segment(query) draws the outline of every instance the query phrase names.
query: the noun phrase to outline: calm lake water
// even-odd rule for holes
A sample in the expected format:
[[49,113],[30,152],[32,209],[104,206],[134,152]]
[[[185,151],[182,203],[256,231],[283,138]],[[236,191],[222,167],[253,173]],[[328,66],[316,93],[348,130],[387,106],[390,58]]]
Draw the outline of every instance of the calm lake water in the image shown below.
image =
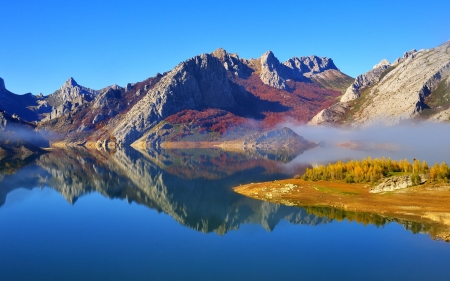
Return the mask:
[[326,216],[320,217],[303,208],[283,206],[247,198],[232,192],[231,187],[246,183],[286,178],[299,173],[312,161],[313,150],[295,156],[255,152],[247,154],[227,153],[220,150],[175,150],[143,153],[131,149],[112,153],[102,151],[70,150],[47,153],[28,163],[1,164],[0,180],[0,280],[440,280],[450,280],[450,244],[432,239],[426,226],[401,221],[395,222],[380,217],[372,219],[373,223],[364,224],[346,220],[337,221]]

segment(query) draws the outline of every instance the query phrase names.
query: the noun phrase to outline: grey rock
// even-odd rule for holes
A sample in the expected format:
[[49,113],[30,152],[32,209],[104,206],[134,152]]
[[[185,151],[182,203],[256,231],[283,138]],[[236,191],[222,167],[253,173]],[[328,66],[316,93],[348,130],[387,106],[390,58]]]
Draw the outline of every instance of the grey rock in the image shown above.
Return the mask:
[[292,78],[302,79],[302,76],[307,77],[311,77],[316,74],[321,73],[327,70],[332,70],[330,69],[338,70],[334,63],[331,59],[326,57],[310,56],[305,56],[301,57],[295,57],[290,59],[282,64],[286,66],[291,69],[290,73]]
[[221,63],[223,64],[224,68],[235,76],[242,78],[246,78],[247,77],[251,74],[253,70],[251,69],[238,58],[240,57],[236,54],[227,53],[223,48],[219,48],[212,53],[213,56],[220,60]]
[[308,125],[320,125],[328,123],[333,123],[337,122],[342,119],[342,118],[346,111],[349,105],[346,103],[339,102],[339,103],[332,105],[332,106],[321,111],[312,118],[308,123]]
[[260,59],[261,67],[260,80],[265,84],[275,88],[284,90],[287,88],[286,83],[287,76],[284,72],[284,67],[274,55],[271,51],[268,51],[262,55]]
[[260,79],[263,83],[272,87],[284,90],[290,90],[286,83],[290,79],[297,81],[309,81],[314,76],[328,70],[338,70],[331,58],[314,56],[294,57],[281,64],[270,50],[262,55],[260,59],[261,67]]
[[399,58],[394,61],[393,65],[396,65],[403,62],[408,59],[414,59],[416,56],[418,52],[416,49],[414,49],[412,50],[404,53],[403,57]]
[[382,61],[374,66],[373,69],[357,77],[352,85],[346,90],[345,94],[341,97],[340,102],[348,102],[356,99],[360,97],[360,91],[364,88],[372,85],[378,82],[380,78],[383,73],[390,65],[389,61],[383,59]]
[[161,78],[161,80],[152,88],[148,92],[145,96],[130,109],[115,129],[113,134],[117,139],[118,145],[130,144],[135,141],[157,124],[161,120],[183,109],[192,109],[200,107],[210,107],[225,108],[235,106],[235,102],[231,86],[227,77],[227,73],[220,60],[209,54],[202,54],[202,55],[194,57],[180,64]]
[[[341,98],[340,102],[345,103],[360,98],[361,89],[370,87],[365,98],[351,113],[352,126],[357,126],[378,123],[386,125],[395,125],[402,121],[418,117],[423,110],[430,107],[426,104],[426,98],[433,93],[441,82],[450,81],[450,60],[450,41],[430,50],[412,51],[405,53],[403,57],[396,60],[390,67],[385,61],[377,65],[370,71],[357,77],[355,81]],[[449,120],[450,112],[446,107],[437,106],[434,110],[438,112],[428,118],[433,121],[440,122]],[[320,120],[320,116],[314,119]],[[322,118],[324,112],[321,112]]]
[[[368,191],[371,193],[378,193],[397,190],[407,188],[413,185],[411,178],[409,175],[405,175],[407,176],[393,176],[385,179],[379,184],[375,187],[372,188]],[[420,175],[421,181],[421,183],[425,183],[427,180],[425,176],[424,175]]]
[[94,90],[78,85],[76,81],[71,77],[60,87],[61,88],[52,94],[48,96],[47,101],[53,108],[50,114],[41,121],[45,121],[57,118],[61,116],[69,113],[75,110],[80,106],[92,101],[98,95],[99,91]]

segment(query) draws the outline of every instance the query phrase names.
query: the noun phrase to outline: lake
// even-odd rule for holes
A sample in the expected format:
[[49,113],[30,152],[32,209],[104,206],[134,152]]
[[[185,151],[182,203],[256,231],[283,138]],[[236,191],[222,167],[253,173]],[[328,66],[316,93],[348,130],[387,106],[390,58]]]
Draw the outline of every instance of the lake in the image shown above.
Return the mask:
[[259,151],[249,153],[227,152],[217,149],[166,150],[141,152],[131,149],[114,151],[56,150],[20,164],[3,163],[0,172],[0,253],[0,280],[276,280],[448,280],[450,273],[450,243],[432,239],[428,226],[380,217],[361,223],[344,219],[340,220],[304,208],[284,206],[251,199],[234,193],[231,188],[240,184],[283,179],[301,173],[306,166],[316,162],[315,153],[324,153],[331,158],[329,148],[322,147],[296,155],[276,155]]

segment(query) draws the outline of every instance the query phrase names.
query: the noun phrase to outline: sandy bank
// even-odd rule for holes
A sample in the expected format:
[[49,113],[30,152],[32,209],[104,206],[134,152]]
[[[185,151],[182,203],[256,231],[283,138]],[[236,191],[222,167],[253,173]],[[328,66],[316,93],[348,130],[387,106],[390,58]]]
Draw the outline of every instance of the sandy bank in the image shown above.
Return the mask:
[[[427,224],[437,224],[444,226],[446,230],[450,229],[450,184],[427,184],[394,191],[377,194],[369,194],[369,184],[349,184],[342,182],[316,181],[305,181],[298,178],[278,181],[243,185],[234,188],[234,192],[253,198],[292,206],[313,207],[331,207],[347,211],[370,213]],[[436,236],[450,242],[450,235],[448,231],[444,231]]]

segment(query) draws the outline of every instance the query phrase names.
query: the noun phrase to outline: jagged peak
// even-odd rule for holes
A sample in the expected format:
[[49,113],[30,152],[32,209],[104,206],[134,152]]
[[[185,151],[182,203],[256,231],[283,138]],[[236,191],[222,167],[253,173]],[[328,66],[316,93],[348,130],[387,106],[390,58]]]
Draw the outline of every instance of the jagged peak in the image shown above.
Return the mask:
[[228,54],[226,50],[220,47],[218,48],[214,51],[213,50],[212,55],[219,58],[224,57]]
[[278,60],[275,56],[273,52],[270,50],[267,51],[260,57],[265,59],[274,58]]
[[75,81],[73,77],[70,77],[63,85],[62,87],[73,87],[78,86],[77,82]]
[[392,64],[386,59],[382,59],[379,63],[373,66],[373,69],[379,68],[380,67],[389,66]]
[[280,64],[279,60],[277,59],[272,51],[269,50],[263,54],[260,59],[261,61],[261,66],[264,68],[269,67],[267,68],[271,71],[278,68]]

